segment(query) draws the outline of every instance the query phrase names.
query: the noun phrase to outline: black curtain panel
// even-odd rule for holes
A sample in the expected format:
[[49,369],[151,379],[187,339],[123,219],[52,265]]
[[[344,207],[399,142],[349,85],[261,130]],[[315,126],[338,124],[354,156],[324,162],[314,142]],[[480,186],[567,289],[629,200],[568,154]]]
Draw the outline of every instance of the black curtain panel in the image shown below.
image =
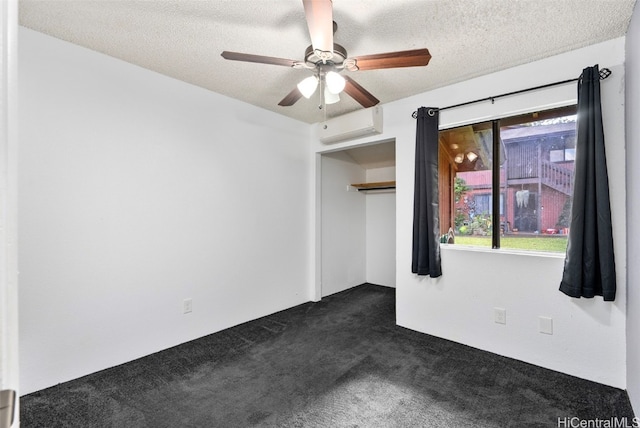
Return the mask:
[[559,290],[569,296],[591,298],[597,295],[602,296],[605,301],[615,301],[616,281],[608,179],[606,163],[600,96],[600,77],[597,65],[584,69],[578,84],[577,133],[576,150],[574,192],[570,228],[563,275]]
[[412,272],[418,275],[428,275],[435,278],[442,275],[441,267],[440,248],[438,177],[438,137],[439,113],[437,108],[431,108],[421,107],[417,112],[414,201],[413,238]]

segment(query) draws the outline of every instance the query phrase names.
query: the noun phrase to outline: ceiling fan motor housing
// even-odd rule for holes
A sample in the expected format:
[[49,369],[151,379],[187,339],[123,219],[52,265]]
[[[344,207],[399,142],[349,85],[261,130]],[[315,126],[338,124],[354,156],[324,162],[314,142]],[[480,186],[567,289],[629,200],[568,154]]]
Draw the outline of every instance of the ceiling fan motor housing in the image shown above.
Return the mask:
[[342,46],[334,42],[333,47],[333,54],[331,59],[326,61],[319,57],[316,53],[311,45],[306,48],[304,57],[307,64],[311,66],[317,66],[321,64],[330,63],[335,66],[340,68],[348,57],[346,49]]

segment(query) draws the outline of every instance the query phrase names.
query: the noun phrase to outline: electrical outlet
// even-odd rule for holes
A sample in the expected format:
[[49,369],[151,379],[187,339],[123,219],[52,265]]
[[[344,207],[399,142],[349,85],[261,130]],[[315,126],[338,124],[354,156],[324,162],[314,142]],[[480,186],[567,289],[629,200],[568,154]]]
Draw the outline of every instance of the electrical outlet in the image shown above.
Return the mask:
[[494,310],[494,319],[495,323],[504,324],[506,324],[506,309],[502,308],[495,307]]
[[553,335],[553,322],[552,318],[548,317],[540,316],[539,319],[539,329],[540,333],[551,335]]
[[192,311],[192,299],[190,298],[188,298],[183,300],[183,312],[184,314],[191,313]]

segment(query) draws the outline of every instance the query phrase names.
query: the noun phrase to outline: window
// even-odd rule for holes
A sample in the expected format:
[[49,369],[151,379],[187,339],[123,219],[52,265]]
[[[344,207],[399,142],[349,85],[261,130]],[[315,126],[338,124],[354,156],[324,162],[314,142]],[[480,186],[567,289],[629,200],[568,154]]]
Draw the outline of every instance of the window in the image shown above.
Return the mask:
[[440,222],[443,235],[451,228],[456,232],[455,244],[502,248],[512,248],[539,251],[565,252],[573,189],[576,130],[576,106],[562,108],[459,127],[440,131]]

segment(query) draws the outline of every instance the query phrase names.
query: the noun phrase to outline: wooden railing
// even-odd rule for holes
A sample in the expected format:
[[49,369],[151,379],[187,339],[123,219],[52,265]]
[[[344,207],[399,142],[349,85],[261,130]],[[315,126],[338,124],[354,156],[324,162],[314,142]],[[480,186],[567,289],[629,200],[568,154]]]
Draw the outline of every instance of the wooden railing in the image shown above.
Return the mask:
[[571,195],[573,192],[573,170],[551,162],[546,160],[540,161],[540,152],[534,147],[521,146],[513,148],[509,153],[509,159],[517,159],[517,162],[512,161],[507,164],[507,174],[508,180],[535,179],[539,179],[541,183],[566,195]]
[[574,173],[572,169],[565,168],[549,161],[543,160],[541,163],[541,179],[542,183],[566,195],[572,195],[573,191],[573,177]]

